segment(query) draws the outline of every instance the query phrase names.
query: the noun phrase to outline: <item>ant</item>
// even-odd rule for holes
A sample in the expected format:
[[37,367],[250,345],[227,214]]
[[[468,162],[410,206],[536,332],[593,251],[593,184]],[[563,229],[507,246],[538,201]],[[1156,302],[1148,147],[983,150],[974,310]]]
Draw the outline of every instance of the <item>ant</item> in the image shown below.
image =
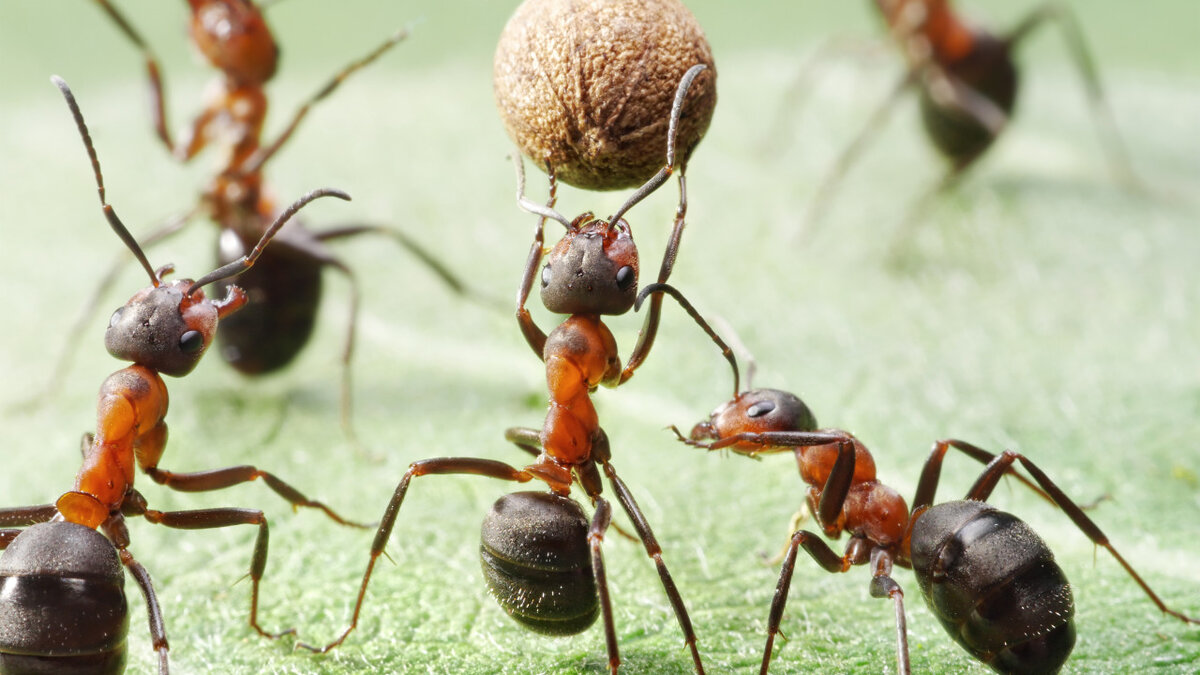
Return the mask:
[[160,673],[168,673],[167,644],[162,613],[148,572],[130,553],[126,517],[139,516],[155,524],[184,529],[208,529],[247,524],[259,527],[250,568],[251,590],[250,625],[260,634],[273,639],[292,632],[270,633],[259,625],[257,616],[259,585],[266,565],[269,529],[260,510],[233,508],[164,512],[148,508],[147,501],[133,486],[135,465],[158,483],[183,492],[218,490],[260,478],[294,507],[315,507],[340,524],[353,525],[320,502],[311,500],[276,476],[249,465],[191,473],[174,473],[157,467],[167,439],[168,392],[160,374],[182,377],[193,370],[209,346],[220,321],[246,305],[247,296],[239,287],[230,285],[223,300],[208,299],[202,287],[250,270],[281,227],[306,204],[322,196],[349,200],[348,194],[332,189],[313,190],[285,209],[263,233],[255,246],[245,255],[197,279],[163,280],[174,266],[154,268],[106,198],[99,160],[77,102],[67,84],[56,76],[51,79],[63,94],[90,158],[104,214],[110,226],[149,275],[152,282],[112,315],[104,340],[111,355],[134,364],[110,375],[100,388],[96,433],[83,435],[83,461],[72,490],[62,494],[54,504],[0,509],[0,527],[31,525],[27,530],[0,529],[0,548],[7,549],[0,563],[0,665],[2,672],[123,672],[125,657],[124,641],[128,623],[120,565],[128,568],[145,597]]
[[1050,20],[1057,21],[1083,80],[1103,146],[1119,179],[1135,187],[1139,184],[1103,94],[1097,70],[1075,16],[1064,3],[1043,2],[1003,36],[966,23],[947,0],[873,0],[904,55],[908,70],[868,120],[865,127],[840,155],[818,189],[805,219],[808,227],[819,221],[836,187],[876,131],[881,128],[899,97],[914,87],[918,90],[923,125],[932,144],[950,162],[946,174],[911,207],[899,234],[913,221],[929,199],[952,188],[966,171],[987,151],[1009,122],[1017,98],[1018,71],[1011,52],[1038,27]]
[[[299,107],[277,138],[268,144],[261,139],[268,103],[264,88],[276,71],[279,49],[259,8],[248,0],[191,0],[190,38],[198,50],[220,73],[208,102],[177,142],[173,139],[167,120],[163,79],[158,58],[139,34],[108,0],[94,0],[144,57],[151,93],[153,125],[158,138],[175,159],[187,163],[211,144],[221,157],[217,173],[204,190],[197,205],[144,238],[146,246],[177,233],[197,215],[204,213],[219,226],[218,257],[221,265],[239,257],[252,247],[272,220],[277,206],[263,186],[263,167],[282,148],[314,105],[333,93],[347,77],[380,57],[409,34],[401,29],[363,57],[347,65]],[[360,293],[354,271],[328,248],[328,242],[366,234],[389,236],[429,268],[450,290],[473,301],[481,301],[446,266],[403,231],[384,226],[355,224],[313,232],[296,222],[282,232],[256,266],[237,281],[250,297],[246,309],[222,324],[218,332],[221,357],[241,373],[252,376],[271,373],[286,367],[308,342],[313,331],[325,267],[339,271],[350,282],[350,309],[341,357],[341,422],[346,435],[354,441],[350,365],[354,348]],[[77,336],[117,274],[115,264],[84,308],[71,334]],[[78,337],[68,343],[51,382],[51,391],[62,378]]]
[[[877,480],[872,453],[848,431],[819,428],[812,410],[796,395],[776,389],[738,389],[738,369],[727,345],[709,332],[733,366],[735,395],[685,436],[675,426],[669,427],[684,444],[711,450],[728,450],[751,457],[790,450],[794,453],[802,480],[808,485],[807,506],[826,538],[837,539],[844,531],[851,536],[841,556],[813,532],[796,528],[783,557],[782,569],[768,618],[768,634],[760,672],[767,674],[800,547],[828,573],[844,573],[856,565],[869,564],[872,574],[870,592],[873,597],[894,600],[898,673],[910,674],[903,590],[891,576],[893,566],[912,568],[928,606],[950,634],[971,655],[1000,673],[1057,672],[1071,653],[1075,639],[1071,588],[1048,546],[1026,523],[985,503],[1003,475],[1012,475],[1061,509],[1096,546],[1104,546],[1162,612],[1190,624],[1200,621],[1168,607],[1121,555],[1090,517],[1026,456],[1009,450],[997,455],[960,439],[937,440],[922,471],[911,510],[897,491]],[[943,458],[952,449],[987,465],[963,500],[933,504]],[[1033,478],[1032,482],[1014,470],[1018,461]]]
[[[518,206],[540,217],[518,292],[517,320],[528,343],[545,363],[550,396],[549,410],[543,428],[509,428],[505,438],[537,458],[523,469],[495,460],[470,457],[441,457],[413,462],[397,485],[381,519],[348,628],[336,640],[322,647],[300,643],[301,647],[324,654],[341,644],[357,626],[371,574],[391,535],[412,478],[440,474],[470,474],[521,483],[541,480],[550,491],[509,493],[495,503],[482,528],[483,571],[493,596],[512,618],[533,631],[557,636],[580,633],[602,616],[610,672],[618,672],[620,660],[601,546],[612,519],[611,503],[602,496],[602,470],[658,571],[698,673],[704,672],[690,618],[649,525],[631,493],[610,462],[610,446],[589,395],[600,383],[613,388],[630,378],[649,353],[657,328],[662,297],[656,296],[633,355],[622,369],[615,340],[600,315],[622,315],[635,305],[639,261],[631,230],[622,215],[664,183],[676,170],[675,141],[687,89],[705,65],[689,68],[677,86],[669,123],[665,166],[632,194],[613,216],[603,221],[586,212],[571,221],[553,209],[557,184],[550,166],[550,199],[544,207],[524,197],[524,172],[519,153],[514,156],[518,175]],[[541,298],[549,311],[570,316],[547,336],[536,324],[524,306],[540,266]],[[678,165],[680,198],[673,232],[663,260],[661,277],[669,276],[687,214],[683,160]],[[547,217],[563,224],[567,231],[542,266],[544,228]],[[578,503],[569,497],[573,481],[578,483],[595,507],[590,523]]]

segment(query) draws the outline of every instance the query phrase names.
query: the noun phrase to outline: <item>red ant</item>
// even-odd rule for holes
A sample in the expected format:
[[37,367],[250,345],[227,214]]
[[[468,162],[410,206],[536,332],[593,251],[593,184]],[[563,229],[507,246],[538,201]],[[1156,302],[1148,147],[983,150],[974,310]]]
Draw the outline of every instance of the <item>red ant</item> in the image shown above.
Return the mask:
[[950,161],[948,172],[911,209],[903,224],[911,223],[928,199],[951,188],[969,167],[984,154],[1008,124],[1016,101],[1018,73],[1011,51],[1046,20],[1057,20],[1083,79],[1105,149],[1119,178],[1132,185],[1138,184],[1115,123],[1106,104],[1096,68],[1075,16],[1066,5],[1052,1],[1039,6],[1002,37],[968,24],[952,9],[949,0],[874,0],[875,5],[901,49],[908,65],[907,71],[881,105],[869,116],[867,125],[843,151],[819,187],[805,219],[810,226],[819,219],[840,180],[877,130],[881,129],[898,98],[914,86],[918,89],[923,126],[935,148]]
[[[599,317],[624,314],[635,305],[639,262],[630,227],[621,216],[665,182],[676,171],[675,140],[684,100],[690,84],[706,66],[698,65],[688,70],[678,85],[669,121],[666,165],[638,189],[607,221],[585,212],[572,222],[553,209],[557,184],[550,166],[550,201],[544,206],[529,201],[524,194],[524,172],[519,154],[514,157],[518,173],[518,205],[540,217],[519,290],[517,320],[528,343],[545,363],[550,396],[549,410],[543,428],[509,428],[505,438],[538,458],[521,469],[499,461],[469,457],[444,457],[413,462],[397,486],[380,522],[348,628],[334,641],[322,647],[300,644],[311,651],[326,653],[341,644],[357,626],[371,574],[388,541],[412,478],[438,474],[471,474],[521,483],[543,481],[550,492],[511,492],[497,501],[483,526],[482,556],[485,576],[494,597],[515,620],[534,631],[556,635],[579,634],[602,616],[610,671],[616,673],[620,660],[601,546],[612,519],[612,506],[602,495],[602,470],[657,569],[699,674],[704,672],[690,619],[651,529],[629,489],[613,469],[607,435],[600,426],[589,394],[600,384],[614,388],[630,378],[649,353],[658,325],[662,297],[656,297],[631,358],[622,369],[613,336]],[[542,301],[549,311],[570,316],[547,336],[535,323],[524,305],[540,267]],[[666,249],[660,275],[663,280],[671,271],[687,213],[683,161],[678,164],[680,195],[673,232]],[[542,266],[544,223],[550,217],[568,230]],[[590,524],[579,504],[568,496],[576,480],[596,507]]]
[[209,529],[246,524],[259,526],[250,569],[251,587],[250,625],[261,635],[274,638],[292,632],[270,633],[257,620],[259,585],[267,560],[268,524],[261,510],[234,508],[165,512],[149,509],[146,500],[134,487],[135,465],[156,482],[184,492],[218,490],[260,478],[294,507],[318,508],[338,523],[354,526],[320,502],[311,500],[276,476],[249,465],[191,473],[174,473],[157,467],[167,439],[168,392],[160,374],[181,377],[192,371],[207,349],[220,322],[247,304],[246,293],[231,285],[222,301],[207,298],[202,287],[251,269],[281,227],[306,204],[322,196],[350,200],[347,194],[330,188],[310,192],[285,209],[261,235],[256,245],[245,255],[195,280],[163,281],[173,265],[155,269],[107,201],[98,157],[74,96],[63,80],[53,77],[69,107],[91,161],[103,211],[108,223],[149,275],[152,282],[113,314],[104,340],[111,355],[134,364],[110,375],[102,385],[97,406],[97,430],[83,437],[83,461],[73,488],[51,505],[0,509],[0,526],[34,525],[26,530],[0,529],[0,548],[8,548],[0,564],[0,665],[2,672],[122,672],[125,660],[124,639],[128,622],[120,565],[127,567],[144,594],[160,673],[167,673],[167,643],[162,614],[148,573],[128,550],[130,539],[124,518],[138,515],[153,523],[181,529]]
[[[215,84],[216,92],[177,143],[172,137],[167,120],[163,82],[158,59],[143,38],[107,0],[95,0],[143,55],[152,96],[153,124],[158,138],[175,158],[186,163],[212,144],[221,152],[219,168],[195,207],[143,239],[147,245],[176,233],[201,212],[206,214],[219,226],[218,257],[222,264],[238,258],[251,248],[271,222],[277,206],[263,187],[262,168],[291,137],[312,106],[333,93],[348,76],[368,65],[409,35],[406,29],[397,32],[365,56],[346,66],[298,108],[276,140],[266,145],[261,140],[268,102],[263,88],[276,72],[279,49],[258,7],[248,0],[189,0],[192,13],[190,33],[193,44],[220,73]],[[254,268],[238,280],[249,296],[247,308],[220,326],[221,356],[239,371],[250,376],[280,371],[296,357],[312,335],[321,292],[323,268],[333,268],[345,275],[351,284],[350,311],[342,353],[341,418],[345,431],[352,439],[350,363],[354,348],[359,291],[355,274],[327,247],[327,242],[368,233],[391,237],[435,273],[454,293],[478,300],[452,272],[408,235],[393,228],[371,225],[351,225],[314,232],[296,223],[284,230]],[[115,266],[95,291],[71,334],[77,335],[117,273]],[[60,381],[75,343],[68,344],[51,383]]]
[[[827,572],[842,573],[857,565],[870,564],[872,597],[892,599],[895,606],[898,673],[910,673],[903,591],[891,575],[893,566],[912,568],[928,605],[952,637],[974,657],[1000,673],[1058,672],[1074,647],[1073,600],[1069,584],[1048,546],[1026,523],[985,503],[1002,476],[1013,475],[1064,511],[1074,524],[1098,546],[1106,548],[1160,610],[1189,624],[1200,621],[1168,607],[1112,545],[1092,519],[1028,458],[1011,450],[998,455],[956,438],[937,441],[922,471],[911,511],[899,493],[877,480],[874,460],[865,446],[848,431],[819,428],[811,409],[794,394],[774,389],[751,389],[739,392],[737,366],[724,342],[709,333],[733,365],[735,396],[694,427],[687,438],[673,425],[671,429],[682,443],[710,450],[728,450],[748,456],[793,451],[803,480],[808,486],[807,507],[826,537],[836,540],[844,531],[851,536],[841,556],[815,533],[798,528],[791,537],[768,618],[768,635],[760,672],[767,674],[800,547]],[[933,504],[943,458],[953,448],[987,466],[962,501]],[[1019,461],[1035,482],[1015,472],[1014,463]]]

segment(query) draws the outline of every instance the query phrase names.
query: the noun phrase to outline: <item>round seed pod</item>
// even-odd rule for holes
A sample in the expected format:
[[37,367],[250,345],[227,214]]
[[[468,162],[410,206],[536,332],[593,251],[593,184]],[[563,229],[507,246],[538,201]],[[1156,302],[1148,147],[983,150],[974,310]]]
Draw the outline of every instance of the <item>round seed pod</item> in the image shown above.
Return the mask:
[[608,190],[636,187],[647,180],[664,165],[669,117],[676,89],[684,73],[697,63],[708,66],[691,85],[682,112],[677,140],[678,161],[685,162],[706,131],[716,103],[716,72],[710,48],[697,20],[679,0],[526,0],[513,14],[502,33],[494,60],[494,89],[497,105],[508,133],[527,157],[544,170],[548,160],[560,181],[585,189]]

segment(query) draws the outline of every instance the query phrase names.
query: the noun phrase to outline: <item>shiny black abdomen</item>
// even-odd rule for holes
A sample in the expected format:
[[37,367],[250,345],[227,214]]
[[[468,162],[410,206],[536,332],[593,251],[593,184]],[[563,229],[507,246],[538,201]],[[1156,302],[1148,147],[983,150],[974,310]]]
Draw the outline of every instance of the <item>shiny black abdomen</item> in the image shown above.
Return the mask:
[[484,575],[492,594],[498,602],[516,621],[537,632],[553,635],[567,635],[581,632],[595,622],[599,612],[599,600],[592,567],[588,539],[589,523],[578,503],[548,492],[518,492],[506,495],[495,503],[482,528],[481,558]]
[[[1014,108],[1018,83],[1018,74],[1012,61],[1008,44],[986,33],[976,33],[974,49],[968,56],[952,64],[942,66],[945,72],[994,103],[1002,111],[1010,117]],[[957,166],[964,167],[979,157],[996,140],[991,131],[974,118],[956,109],[947,108],[934,101],[926,88],[922,86],[920,96],[922,119],[926,130],[935,146]]]
[[957,501],[933,506],[918,519],[913,529],[911,552],[913,569],[928,605],[951,636],[975,657],[1001,673],[1057,673],[1074,646],[1073,601],[1070,586],[1048,547],[1028,525],[1014,516],[977,501]]
[[67,522],[49,522],[31,526],[19,534],[0,557],[0,672],[4,675],[116,675],[125,669],[128,616],[124,588],[124,573],[115,548],[103,535],[87,527]]
[[[269,373],[282,368],[291,362],[306,344],[311,336],[320,299],[322,262],[306,251],[291,245],[278,237],[262,254],[251,269],[232,280],[216,283],[213,293],[222,296],[229,285],[236,284],[248,294],[248,304],[219,322],[217,335],[221,356],[236,369],[247,374]],[[218,255],[220,265],[240,258],[248,249],[231,230],[222,232]]]

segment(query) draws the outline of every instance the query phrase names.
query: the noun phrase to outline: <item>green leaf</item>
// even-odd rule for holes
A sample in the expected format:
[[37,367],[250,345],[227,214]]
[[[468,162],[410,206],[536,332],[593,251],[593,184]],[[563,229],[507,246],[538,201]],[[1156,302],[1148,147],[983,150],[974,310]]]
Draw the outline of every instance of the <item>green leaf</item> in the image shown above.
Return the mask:
[[[889,245],[908,206],[942,171],[907,99],[842,185],[821,227],[802,243],[796,230],[823,174],[900,72],[892,51],[835,57],[806,84],[804,101],[785,110],[796,74],[823,35],[878,36],[866,3],[693,3],[718,55],[720,100],[713,126],[689,165],[689,224],[672,282],[706,313],[732,325],[758,361],[757,385],[790,389],[805,398],[823,424],[850,429],[873,450],[881,479],[910,496],[933,440],[951,436],[1025,453],[1081,502],[1109,494],[1090,514],[1169,605],[1196,616],[1200,549],[1200,285],[1196,134],[1195,6],[1182,0],[1145,6],[1108,0],[1075,4],[1099,62],[1110,103],[1148,195],[1123,189],[1106,166],[1073,68],[1052,29],[1019,54],[1027,74],[1019,110],[1005,137],[955,191],[934,203],[896,250]],[[171,380],[171,440],[161,466],[181,472],[253,462],[356,519],[376,522],[409,461],[455,454],[526,462],[502,437],[506,426],[540,426],[546,393],[543,372],[508,311],[490,311],[456,298],[391,243],[363,240],[336,244],[363,290],[354,375],[355,422],[370,459],[355,451],[338,428],[339,359],[350,286],[331,272],[315,339],[291,368],[278,376],[245,380],[212,355],[184,380]],[[285,59],[273,84],[268,136],[333,72],[406,22],[422,16],[411,38],[317,107],[266,173],[280,203],[321,185],[346,189],[354,203],[316,203],[302,215],[312,228],[364,222],[403,226],[473,284],[510,302],[530,243],[534,219],[516,208],[508,142],[490,101],[490,52],[512,3],[372,3],[354,0],[337,5],[286,1],[269,10]],[[206,155],[184,169],[172,163],[152,137],[139,59],[91,3],[9,3],[0,10],[0,255],[6,314],[0,352],[4,407],[40,391],[81,305],[120,247],[100,214],[85,155],[49,74],[71,83],[95,138],[112,203],[137,236],[191,203],[215,160]],[[470,476],[415,481],[370,588],[359,629],[335,652],[319,658],[258,638],[246,625],[252,528],[184,533],[131,521],[132,552],[152,572],[163,608],[175,673],[605,672],[603,630],[553,640],[524,632],[487,595],[477,563],[478,526],[491,503],[513,486]],[[629,384],[594,396],[618,469],[646,513],[690,612],[710,673],[754,671],[779,570],[761,560],[781,548],[806,489],[785,456],[756,462],[683,447],[663,427],[696,423],[731,393],[728,368],[692,322],[670,303],[655,352]],[[993,502],[1029,521],[1049,542],[1074,586],[1079,637],[1069,672],[1193,672],[1200,669],[1200,631],[1161,615],[1105,551],[1099,551],[1060,514],[1015,484],[998,488]],[[336,526],[316,512],[294,513],[261,483],[209,494],[175,494],[144,479],[137,483],[155,508],[261,507],[272,523],[271,553],[262,591],[262,621],[268,629],[295,626],[306,641],[329,641],[346,626],[373,535]],[[93,428],[96,387],[118,365],[100,346],[107,315],[145,281],[130,265],[88,323],[64,387],[39,408],[5,414],[0,506],[50,502],[72,485],[80,433]],[[869,597],[866,569],[830,576],[802,556],[797,565],[773,673],[894,671],[895,628],[890,605]],[[605,546],[624,673],[690,673],[690,660],[654,568],[641,546],[610,533]],[[175,129],[198,110],[209,71],[186,56],[184,6],[129,0],[120,4],[163,57]],[[986,672],[951,641],[921,601],[913,575],[901,569],[915,672]],[[646,269],[656,269],[678,196],[670,185],[629,214]],[[191,277],[212,269],[213,227],[200,224],[148,253]],[[130,672],[154,670],[141,600],[131,584]],[[557,208],[567,214],[615,209],[625,196],[562,189]],[[938,495],[945,500],[964,494],[980,467],[952,456]],[[635,314],[609,323],[627,356],[641,321]],[[1029,3],[983,2],[1001,26],[1013,24]],[[547,329],[554,320],[538,306],[534,316]],[[531,173],[532,198],[546,189]]]

